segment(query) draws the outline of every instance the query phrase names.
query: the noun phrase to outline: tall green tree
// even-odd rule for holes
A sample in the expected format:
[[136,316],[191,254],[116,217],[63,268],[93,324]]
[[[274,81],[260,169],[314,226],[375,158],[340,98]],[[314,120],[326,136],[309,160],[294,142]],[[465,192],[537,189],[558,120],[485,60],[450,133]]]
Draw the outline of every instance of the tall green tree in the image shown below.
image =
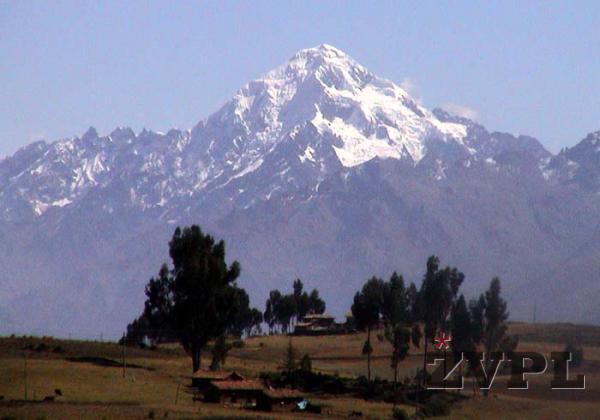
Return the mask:
[[232,324],[228,329],[227,333],[235,336],[240,337],[244,334],[248,334],[255,324],[255,309],[250,307],[249,297],[245,290],[239,288],[235,290],[237,294],[236,299],[238,306],[237,314],[235,316]]
[[485,321],[484,317],[486,305],[485,297],[482,293],[478,299],[471,299],[469,303],[469,308],[471,323],[472,338],[474,343],[476,346],[482,343],[483,339],[485,325]]
[[407,302],[409,306],[409,314],[412,322],[416,322],[423,319],[423,310],[421,302],[421,297],[417,288],[415,284],[411,282],[406,291],[406,296]]
[[240,271],[240,266],[237,261],[228,266],[225,259],[225,245],[223,241],[216,242],[213,237],[203,232],[197,224],[183,229],[177,228],[169,244],[169,251],[173,266],[172,272],[162,269],[158,280],[151,279],[146,289],[145,314],[151,319],[160,319],[179,340],[184,348],[191,355],[193,372],[200,368],[202,352],[209,340],[218,338],[233,326],[240,307],[239,299],[241,294],[235,283]]
[[485,293],[485,305],[484,316],[485,326],[483,338],[485,351],[489,353],[500,349],[501,343],[505,340],[506,332],[508,327],[506,321],[509,315],[506,302],[501,296],[501,286],[499,278],[495,277],[491,281],[489,289]]
[[[484,302],[483,319],[482,342],[485,351],[489,354],[498,351],[509,353],[513,352],[516,348],[518,344],[518,338],[515,336],[508,336],[507,333],[508,326],[506,322],[508,318],[509,314],[506,301],[501,297],[501,284],[499,278],[495,277],[492,280],[488,289],[480,300]],[[485,390],[484,395],[488,395],[490,390]]]
[[286,333],[289,332],[290,326],[297,313],[296,301],[292,295],[283,295],[281,301],[277,311],[276,312],[277,317],[282,329],[282,331]]
[[308,312],[312,313],[321,314],[325,312],[326,308],[326,304],[324,300],[320,297],[317,289],[313,289],[308,296]]
[[393,390],[394,394],[393,403],[393,410],[395,410],[396,406],[397,383],[398,377],[398,367],[400,362],[405,359],[408,354],[411,337],[411,330],[405,325],[400,323],[386,327],[385,334],[386,338],[392,345],[391,367],[394,373],[393,382]]
[[396,406],[398,371],[399,363],[406,358],[409,350],[411,340],[416,341],[415,345],[419,347],[420,331],[417,324],[413,325],[414,319],[411,306],[411,299],[415,299],[416,288],[413,283],[411,289],[407,289],[402,276],[394,272],[388,282],[384,283],[383,288],[383,294],[381,312],[382,318],[386,321],[385,337],[392,345],[391,367],[394,373],[393,387],[394,391],[394,411]]
[[363,355],[367,355],[367,377],[370,382],[371,378],[371,356],[372,352],[371,337],[371,331],[379,324],[381,310],[383,303],[383,295],[384,283],[380,278],[372,277],[365,284],[361,290],[355,294],[351,310],[356,326],[359,330],[367,332],[367,337],[363,347]]
[[407,323],[409,320],[409,308],[404,280],[402,276],[394,272],[388,282],[384,283],[382,291],[382,301],[381,314],[384,321],[390,325],[395,325],[399,323]]
[[225,335],[220,335],[215,341],[211,350],[212,360],[211,358],[210,370],[219,370],[223,364],[225,364],[226,359],[228,352],[234,347],[229,343],[227,341]]
[[304,286],[301,280],[299,278],[294,281],[293,286],[293,295],[296,307],[296,320],[298,320],[305,316],[308,313],[309,309],[308,295],[303,289]]
[[326,306],[324,301],[320,298],[318,290],[314,289],[309,294],[303,290],[304,285],[300,279],[296,279],[293,284],[293,293],[292,293],[296,306],[296,312],[295,317],[297,321],[310,313],[320,314],[325,312]]
[[471,317],[464,296],[461,294],[457,301],[453,306],[451,315],[450,328],[452,340],[452,349],[455,359],[460,358],[461,352],[471,352],[475,350],[475,345],[473,339],[473,329],[471,321]]
[[[471,316],[464,297],[462,293],[453,306],[451,314],[450,327],[452,339],[452,348],[453,359],[457,362],[461,359],[463,354],[467,355],[468,361],[471,367],[476,362],[474,354],[475,350],[475,343],[473,339],[473,326],[471,320]],[[462,375],[463,364],[460,364],[460,374]]]
[[147,318],[142,314],[128,325],[125,338],[125,342],[120,341],[119,344],[130,344],[143,345],[146,338],[149,337],[149,326]]
[[261,325],[263,322],[263,313],[259,310],[255,308],[251,308],[251,324],[249,328],[244,332],[249,336],[255,334],[260,334],[262,331]]
[[420,348],[420,341],[422,337],[422,333],[420,328],[418,324],[414,323],[412,326],[411,333],[411,341],[414,347],[419,348]]
[[428,345],[433,339],[438,329],[448,329],[448,322],[451,310],[457,296],[458,291],[464,279],[464,274],[455,268],[447,267],[439,269],[439,259],[435,256],[431,256],[427,262],[427,269],[423,281],[420,293],[423,307],[423,315],[425,326],[425,342],[424,351],[423,370],[426,374],[426,361],[428,350]]
[[285,372],[289,375],[295,371],[297,367],[297,352],[292,343],[292,340],[290,339],[287,346],[285,358],[283,367]]
[[441,294],[439,290],[439,285],[436,281],[436,275],[439,269],[439,259],[435,256],[429,256],[426,266],[426,272],[424,276],[420,291],[421,304],[423,308],[424,334],[424,350],[423,371],[426,372],[426,361],[428,350],[428,343],[433,340],[440,318],[440,305]]
[[172,313],[173,305],[171,290],[173,283],[173,277],[166,264],[163,264],[160,269],[157,278],[151,278],[145,288],[146,302],[145,300],[144,311],[141,318],[145,318],[148,330],[146,335],[154,342],[159,342],[167,338],[172,334],[171,321],[170,317]]
[[271,290],[268,298],[265,305],[264,320],[269,326],[269,333],[273,333],[275,327],[279,321],[278,314],[280,310],[282,296],[280,290]]

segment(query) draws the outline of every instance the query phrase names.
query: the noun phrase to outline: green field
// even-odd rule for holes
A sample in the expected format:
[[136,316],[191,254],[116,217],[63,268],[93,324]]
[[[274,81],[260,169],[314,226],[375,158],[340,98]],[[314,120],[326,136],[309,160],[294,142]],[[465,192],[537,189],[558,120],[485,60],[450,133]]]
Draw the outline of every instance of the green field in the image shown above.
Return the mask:
[[[269,418],[312,417],[288,412],[262,413],[244,410],[238,406],[226,404],[212,404],[195,401],[193,391],[190,387],[191,359],[175,344],[152,350],[127,347],[126,352],[126,370],[122,366],[122,348],[115,343],[59,340],[44,338],[0,338],[0,418],[199,418]],[[571,374],[582,373],[586,374],[586,391],[563,391],[550,389],[551,371],[531,378],[529,391],[510,391],[505,389],[506,377],[498,376],[496,386],[488,398],[473,392],[468,379],[462,394],[470,397],[452,406],[451,418],[485,419],[494,418],[556,419],[561,418],[600,418],[600,327],[538,324],[510,324],[510,332],[521,336],[519,350],[534,350],[547,355],[553,350],[563,350],[566,339],[575,339],[584,344],[584,362],[580,368],[571,370]],[[366,359],[360,355],[364,334],[314,337],[292,337],[293,344],[300,355],[310,354],[315,370],[345,377],[366,375]],[[229,370],[235,369],[251,378],[262,372],[279,370],[290,338],[277,335],[247,338],[243,348],[232,350],[224,367]],[[369,402],[351,395],[337,396],[309,395],[310,400],[323,405],[323,417],[346,418],[354,411],[362,412],[364,418],[390,418],[392,405],[381,402]],[[389,364],[390,347],[387,342],[374,339],[373,376],[390,379],[392,374]],[[411,348],[410,356],[401,363],[400,378],[413,374],[422,361],[422,352]],[[62,393],[54,402],[43,401],[46,396],[54,395],[56,388]],[[414,407],[402,406],[410,414],[414,413]]]

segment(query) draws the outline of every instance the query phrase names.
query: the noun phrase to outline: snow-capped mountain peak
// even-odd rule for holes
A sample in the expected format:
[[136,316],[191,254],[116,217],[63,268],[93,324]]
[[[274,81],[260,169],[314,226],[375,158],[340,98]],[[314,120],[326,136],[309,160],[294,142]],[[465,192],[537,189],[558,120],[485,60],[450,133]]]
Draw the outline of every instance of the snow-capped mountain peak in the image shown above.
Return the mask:
[[[207,120],[199,135],[210,150],[211,158],[224,158],[238,173],[246,170],[279,144],[311,124],[317,131],[317,142],[326,141],[344,167],[356,166],[374,158],[407,158],[417,163],[426,153],[428,140],[452,141],[461,144],[467,129],[463,124],[440,121],[428,110],[421,106],[400,87],[392,82],[376,76],[343,52],[327,44],[299,51],[289,61],[246,85],[224,106]],[[312,150],[318,150],[315,144],[310,144]],[[227,168],[218,168],[227,173]]]
[[[337,171],[358,166],[375,158],[403,160],[414,166],[422,161],[434,166],[430,171],[437,180],[443,178],[444,168],[459,158],[469,157],[485,149],[467,135],[474,128],[471,122],[444,118],[423,107],[398,85],[375,75],[345,53],[327,44],[298,51],[287,62],[244,86],[220,109],[190,131],[171,130],[166,134],[143,130],[137,135],[129,128],[118,127],[107,136],[101,137],[93,127],[79,138],[67,139],[25,150],[0,165],[0,203],[5,220],[15,220],[26,214],[40,216],[53,208],[69,207],[96,189],[118,190],[129,199],[127,205],[164,210],[179,198],[201,195],[227,187],[246,192],[247,199],[235,203],[243,208],[254,200],[269,199],[274,191],[284,192],[299,188],[314,188],[326,177]],[[486,151],[483,159],[492,156],[495,145],[490,152]]]

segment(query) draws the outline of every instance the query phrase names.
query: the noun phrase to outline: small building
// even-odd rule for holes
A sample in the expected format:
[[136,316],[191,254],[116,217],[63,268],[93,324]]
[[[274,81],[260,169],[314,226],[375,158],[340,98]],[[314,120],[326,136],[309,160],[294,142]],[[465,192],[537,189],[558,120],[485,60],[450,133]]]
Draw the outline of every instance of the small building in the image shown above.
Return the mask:
[[312,323],[311,324],[316,327],[333,327],[335,324],[335,317],[327,314],[309,314],[304,316],[302,322]]
[[257,401],[257,408],[263,411],[271,411],[274,409],[292,410],[298,402],[304,400],[305,396],[301,393],[299,391],[287,388],[274,389],[274,388],[264,389],[263,393]]
[[294,334],[298,334],[296,335],[308,333],[309,331],[313,326],[313,324],[309,322],[304,322],[300,321],[302,322],[297,322],[294,329]]
[[240,381],[246,379],[241,375],[234,371],[220,371],[222,370],[214,371],[201,369],[192,374],[192,386],[197,388],[200,390],[204,390],[207,386],[207,385],[213,381],[222,381],[226,380],[235,381]]
[[339,325],[335,323],[335,317],[327,314],[308,314],[301,319],[296,325],[294,330],[294,334],[299,335],[316,335],[335,334],[340,330]]
[[257,403],[263,397],[265,388],[261,381],[249,379],[235,380],[227,380],[213,381],[207,385],[204,395],[205,402],[214,402],[218,403],[227,401],[233,403],[241,402],[250,403]]

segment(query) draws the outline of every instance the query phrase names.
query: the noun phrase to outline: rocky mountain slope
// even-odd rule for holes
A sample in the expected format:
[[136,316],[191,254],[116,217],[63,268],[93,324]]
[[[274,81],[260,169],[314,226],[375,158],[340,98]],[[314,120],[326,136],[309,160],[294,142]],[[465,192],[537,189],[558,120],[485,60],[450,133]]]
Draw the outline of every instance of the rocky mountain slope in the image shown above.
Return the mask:
[[3,270],[0,276],[0,332],[24,331],[58,335],[117,336],[142,307],[144,282],[167,260],[167,240],[177,225],[196,223],[227,241],[230,257],[241,260],[243,271],[241,283],[261,308],[269,289],[287,287],[296,276],[322,291],[333,314],[341,315],[349,306],[353,293],[367,277],[399,271],[419,284],[427,256],[436,253],[444,263],[458,266],[468,275],[464,287],[467,294],[479,293],[495,274],[502,278],[514,318],[530,319],[535,303],[539,319],[600,322],[596,301],[600,288],[597,277],[600,261],[600,132],[591,134],[578,144],[553,156],[535,138],[488,131],[477,123],[437,110],[427,111],[396,84],[376,76],[335,47],[325,45],[300,51],[283,65],[245,86],[223,107],[190,130],[159,133],[119,128],[102,137],[92,127],[82,136],[49,143],[35,142],[0,162],[0,255]]

